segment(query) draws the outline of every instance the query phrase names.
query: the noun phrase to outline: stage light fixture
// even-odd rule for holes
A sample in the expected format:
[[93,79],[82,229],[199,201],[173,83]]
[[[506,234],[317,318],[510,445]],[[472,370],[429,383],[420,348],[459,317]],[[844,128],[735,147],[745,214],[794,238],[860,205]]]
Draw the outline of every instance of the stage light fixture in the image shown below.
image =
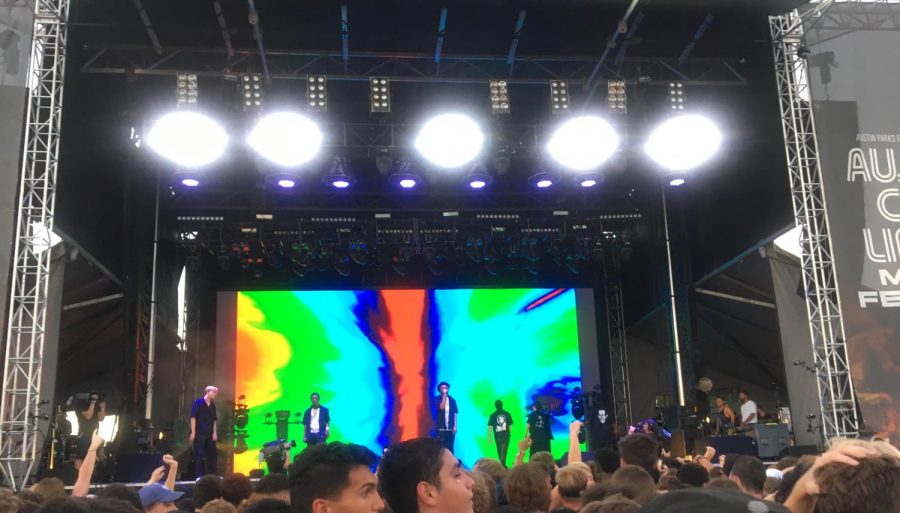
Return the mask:
[[197,168],[205,166],[220,158],[224,152],[228,141],[228,137],[224,129],[217,122],[206,116],[194,111],[177,111],[163,116],[154,123],[147,135],[147,145],[160,155],[183,168]]
[[683,177],[677,176],[678,177],[673,177],[669,178],[669,185],[673,187],[677,187],[685,184],[687,180]]
[[313,112],[326,112],[328,104],[327,101],[327,84],[325,75],[310,75],[307,79],[307,97],[309,110]]
[[289,178],[281,178],[276,181],[276,183],[279,187],[286,188],[291,188],[295,187],[296,183],[297,182],[293,179]]
[[331,168],[327,173],[323,175],[323,182],[327,185],[337,189],[344,189],[348,188],[355,183],[355,179],[346,169],[346,159],[338,157],[334,159]]
[[181,73],[176,76],[177,107],[190,106],[196,106],[198,102],[198,79],[196,74],[191,74]]
[[261,110],[263,102],[263,93],[262,82],[260,74],[245,74],[240,77],[239,87],[244,111],[256,111]]
[[581,116],[568,120],[560,125],[553,133],[547,146],[547,150],[556,162],[568,169],[578,171],[585,171],[595,169],[605,162],[614,154],[618,147],[620,138],[611,125],[601,118],[596,116]]
[[579,186],[583,188],[589,188],[597,186],[602,180],[602,178],[599,174],[591,173],[582,174],[576,177],[575,183]]
[[722,136],[717,126],[708,118],[698,115],[679,115],[665,121],[653,130],[645,145],[645,151],[650,158],[663,167],[672,171],[686,171],[697,167],[708,161],[718,150],[722,140]]
[[490,96],[491,114],[510,114],[510,100],[508,82],[505,80],[490,80],[489,83]]
[[681,82],[670,82],[668,86],[668,109],[676,111],[681,111],[685,109],[686,98],[684,84]]
[[550,98],[551,114],[564,114],[570,112],[570,101],[568,83],[564,80],[550,80]]
[[534,175],[529,178],[529,184],[539,189],[548,189],[554,185],[554,179],[552,174],[547,172],[542,172]]
[[484,135],[479,125],[471,118],[459,113],[450,113],[437,116],[431,119],[422,127],[413,144],[423,157],[436,166],[448,169],[460,167],[471,162],[481,153],[484,142]]
[[469,188],[477,190],[483,189],[491,184],[494,179],[483,164],[475,164],[467,175],[464,182]]
[[262,117],[247,138],[247,142],[260,156],[277,165],[284,167],[295,167],[308,163],[319,153],[323,140],[323,136],[317,124],[307,117],[297,113],[289,112],[278,112]]
[[608,83],[608,92],[607,99],[609,112],[612,114],[627,114],[627,109],[626,84],[624,80],[610,80]]
[[370,111],[373,113],[391,113],[391,105],[390,82],[388,78],[384,77],[370,77]]
[[200,181],[194,178],[182,178],[181,181],[182,185],[189,187],[196,187],[200,185]]

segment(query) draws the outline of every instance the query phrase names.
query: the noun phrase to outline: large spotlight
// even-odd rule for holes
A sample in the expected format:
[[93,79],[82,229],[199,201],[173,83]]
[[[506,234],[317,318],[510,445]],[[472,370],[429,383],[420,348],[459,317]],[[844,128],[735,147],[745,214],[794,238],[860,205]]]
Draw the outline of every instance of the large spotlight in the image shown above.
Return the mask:
[[285,167],[296,167],[306,163],[313,159],[319,153],[323,140],[323,136],[317,124],[310,119],[300,114],[289,112],[278,112],[263,117],[252,130],[247,139],[247,143],[262,157],[277,165]]
[[470,118],[462,114],[451,113],[437,116],[428,121],[422,128],[415,140],[414,145],[421,155],[433,164],[443,168],[456,168],[464,165],[475,159],[481,152],[484,141],[484,136],[478,124]]
[[554,178],[552,174],[548,172],[541,172],[531,176],[528,181],[530,185],[539,189],[548,189],[554,185]]
[[568,169],[579,171],[585,171],[596,169],[611,157],[617,149],[619,144],[619,137],[611,126],[604,119],[594,116],[583,116],[568,120],[560,125],[554,132],[547,146],[547,150],[557,163]]
[[673,171],[686,171],[701,165],[710,159],[716,152],[721,144],[722,136],[716,125],[708,118],[698,115],[681,115],[665,121],[652,132],[645,145],[645,151],[649,157],[663,167]]
[[184,168],[197,168],[205,166],[220,158],[224,152],[228,141],[228,137],[224,129],[217,122],[206,116],[193,111],[179,111],[165,115],[157,120],[148,133],[146,141],[148,146],[165,158]]
[[329,171],[322,176],[323,183],[336,189],[346,189],[355,183],[355,179],[346,169],[346,160],[342,158],[335,158]]
[[464,182],[469,188],[477,190],[483,189],[491,184],[494,179],[483,164],[475,164],[466,177]]

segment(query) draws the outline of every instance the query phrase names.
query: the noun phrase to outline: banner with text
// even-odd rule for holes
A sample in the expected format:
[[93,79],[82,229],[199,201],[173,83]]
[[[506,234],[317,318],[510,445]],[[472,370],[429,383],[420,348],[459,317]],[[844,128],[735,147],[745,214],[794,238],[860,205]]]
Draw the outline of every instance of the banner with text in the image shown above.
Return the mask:
[[900,29],[888,20],[900,16],[900,4],[842,4],[832,5],[824,17],[815,21],[807,34],[809,74],[820,158],[852,377],[863,418],[863,431],[900,441],[900,286],[900,177],[896,159],[900,152],[900,67],[897,51],[900,46]]

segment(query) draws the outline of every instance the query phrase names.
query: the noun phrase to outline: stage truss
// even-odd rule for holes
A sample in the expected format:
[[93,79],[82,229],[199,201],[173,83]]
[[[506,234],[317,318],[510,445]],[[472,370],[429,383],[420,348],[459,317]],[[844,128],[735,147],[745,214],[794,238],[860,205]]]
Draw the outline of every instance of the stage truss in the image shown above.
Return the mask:
[[39,414],[41,374],[51,253],[49,238],[53,225],[56,179],[59,150],[69,0],[38,0],[35,4],[35,13],[28,81],[29,89],[23,161],[20,176],[14,245],[14,259],[10,280],[9,312],[6,335],[2,398],[0,405],[0,468],[13,489],[23,489],[37,460],[38,447],[36,423]]
[[621,252],[613,250],[605,263],[605,296],[610,362],[613,408],[615,421],[620,433],[628,433],[628,427],[632,422],[632,415],[630,403],[630,386],[627,357],[626,332],[623,304],[623,295],[621,269]]
[[804,22],[810,17],[819,16],[829,3],[823,3],[802,14],[795,10],[789,14],[770,18],[770,29],[773,41],[774,59],[795,221],[801,229],[801,266],[821,411],[821,428],[824,439],[858,436],[859,426],[840,309],[825,195],[823,190],[812,104],[808,79],[808,65],[805,57]]

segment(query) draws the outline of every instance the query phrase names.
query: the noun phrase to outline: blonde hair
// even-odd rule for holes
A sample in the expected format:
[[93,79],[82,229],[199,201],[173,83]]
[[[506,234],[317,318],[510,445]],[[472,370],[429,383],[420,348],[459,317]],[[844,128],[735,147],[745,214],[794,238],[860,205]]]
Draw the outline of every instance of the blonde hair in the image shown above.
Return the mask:
[[837,437],[830,440],[830,448],[835,448],[843,446],[854,446],[866,448],[874,452],[880,456],[888,456],[896,458],[900,458],[900,451],[888,442],[881,440],[871,440],[853,439]]
[[205,388],[205,393],[209,393],[210,391],[214,391],[218,392],[218,387],[211,385],[210,385]]
[[588,474],[583,469],[571,464],[559,470],[556,474],[556,480],[560,496],[567,499],[578,499],[583,493],[588,484]]
[[208,502],[200,509],[200,513],[234,513],[238,510],[234,505],[222,499],[215,499],[209,502]]

